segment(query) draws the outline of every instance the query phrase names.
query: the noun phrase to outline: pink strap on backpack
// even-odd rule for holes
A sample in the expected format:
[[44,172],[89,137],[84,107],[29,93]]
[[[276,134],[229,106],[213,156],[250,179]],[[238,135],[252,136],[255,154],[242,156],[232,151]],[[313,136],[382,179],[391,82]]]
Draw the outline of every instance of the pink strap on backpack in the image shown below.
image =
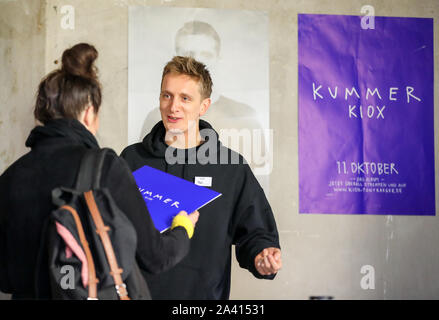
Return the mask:
[[82,265],[81,268],[81,277],[84,288],[86,288],[88,284],[88,266],[87,259],[85,253],[74,237],[68,229],[58,222],[56,222],[56,228],[57,232],[64,241],[66,248],[66,257],[69,258],[72,256],[72,253],[80,260]]

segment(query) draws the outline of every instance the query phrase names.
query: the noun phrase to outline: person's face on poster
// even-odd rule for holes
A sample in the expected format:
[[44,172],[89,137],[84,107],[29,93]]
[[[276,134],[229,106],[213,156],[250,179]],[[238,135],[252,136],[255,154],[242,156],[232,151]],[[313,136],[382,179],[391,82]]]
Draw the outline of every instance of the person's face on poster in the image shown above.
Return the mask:
[[210,100],[208,99],[202,99],[200,92],[200,87],[198,81],[186,75],[176,74],[169,73],[165,76],[163,80],[160,97],[160,110],[163,123],[167,131],[176,134],[185,134],[190,130],[195,128],[197,131],[197,126],[200,116],[204,115],[208,108]]
[[182,56],[189,56],[193,57],[197,61],[201,62],[207,66],[213,80],[214,79],[219,59],[218,45],[214,38],[207,35],[201,34],[195,34],[191,35],[185,35],[180,37],[177,42],[176,47],[176,51],[177,55]]

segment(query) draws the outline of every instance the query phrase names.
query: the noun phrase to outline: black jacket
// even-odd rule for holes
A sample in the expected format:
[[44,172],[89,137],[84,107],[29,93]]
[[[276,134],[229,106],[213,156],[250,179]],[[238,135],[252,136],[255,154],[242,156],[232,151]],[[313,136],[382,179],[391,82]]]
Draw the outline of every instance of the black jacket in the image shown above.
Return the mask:
[[[34,291],[36,259],[41,241],[43,224],[49,214],[54,208],[51,199],[51,189],[61,186],[73,188],[81,159],[87,148],[99,148],[96,138],[77,120],[59,119],[42,126],[38,126],[32,130],[25,144],[32,149],[8,168],[0,177],[0,290],[7,293],[13,293],[17,297],[33,298]],[[137,233],[137,258],[140,268],[150,273],[157,273],[172,267],[188,253],[190,241],[185,230],[179,227],[163,236],[155,228],[143,199],[127,164],[113,152],[108,152],[104,164],[101,185],[108,188],[117,205],[133,223]]]
[[[192,182],[198,177],[212,177],[212,189],[223,195],[199,210],[200,215],[191,244],[190,252],[180,263],[170,270],[159,275],[146,277],[153,299],[228,299],[230,291],[231,261],[231,245],[236,244],[236,256],[240,266],[249,270],[255,277],[271,279],[275,276],[262,277],[254,268],[254,257],[266,247],[279,247],[278,233],[272,211],[263,191],[248,165],[243,163],[242,156],[224,147],[218,139],[218,135],[207,122],[200,120],[200,129],[203,136],[203,129],[211,129],[210,137],[216,137],[215,148],[206,149],[204,144],[198,147],[186,150],[185,155],[186,164],[169,164],[165,159],[167,146],[164,141],[165,129],[162,122],[157,123],[150,133],[144,138],[143,142],[129,146],[121,154],[133,171],[145,165],[159,169]],[[195,153],[204,154],[211,159],[216,158],[218,164],[204,164],[206,159],[196,158],[196,163],[192,165]],[[220,157],[226,154],[229,160],[236,156],[241,164],[221,164]],[[173,153],[177,149],[171,148]]]

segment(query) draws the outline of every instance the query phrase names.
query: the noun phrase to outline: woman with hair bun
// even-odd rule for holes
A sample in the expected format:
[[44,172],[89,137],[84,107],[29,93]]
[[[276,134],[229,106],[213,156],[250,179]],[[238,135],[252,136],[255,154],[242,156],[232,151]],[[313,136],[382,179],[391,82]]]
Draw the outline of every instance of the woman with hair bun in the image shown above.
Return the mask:
[[[34,112],[35,119],[43,125],[36,126],[31,132],[25,143],[31,150],[7,168],[0,178],[0,291],[12,294],[12,299],[35,299],[35,287],[37,259],[39,246],[43,237],[43,223],[55,207],[52,203],[51,192],[54,188],[61,186],[74,188],[81,159],[87,149],[100,148],[95,137],[99,127],[99,111],[102,99],[101,86],[94,63],[98,56],[97,50],[90,44],[80,43],[63,52],[61,68],[49,73],[41,82],[38,88]],[[124,160],[118,157],[115,152],[107,152],[104,162],[100,186],[107,188],[118,206],[132,222],[137,234],[137,261],[141,269],[148,273],[159,273],[172,267],[186,255],[189,249],[189,240],[187,227],[176,227],[169,232],[162,234],[156,230],[130,170]],[[188,215],[182,212],[178,214],[195,226],[198,219],[198,211]]]

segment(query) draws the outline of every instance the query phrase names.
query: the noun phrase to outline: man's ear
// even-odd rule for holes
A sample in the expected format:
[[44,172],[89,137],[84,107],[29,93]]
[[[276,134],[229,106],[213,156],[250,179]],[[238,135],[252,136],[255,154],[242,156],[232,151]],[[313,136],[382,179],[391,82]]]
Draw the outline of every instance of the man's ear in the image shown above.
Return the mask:
[[211,99],[209,98],[207,98],[203,100],[201,104],[200,112],[199,116],[203,116],[207,111],[211,104]]

